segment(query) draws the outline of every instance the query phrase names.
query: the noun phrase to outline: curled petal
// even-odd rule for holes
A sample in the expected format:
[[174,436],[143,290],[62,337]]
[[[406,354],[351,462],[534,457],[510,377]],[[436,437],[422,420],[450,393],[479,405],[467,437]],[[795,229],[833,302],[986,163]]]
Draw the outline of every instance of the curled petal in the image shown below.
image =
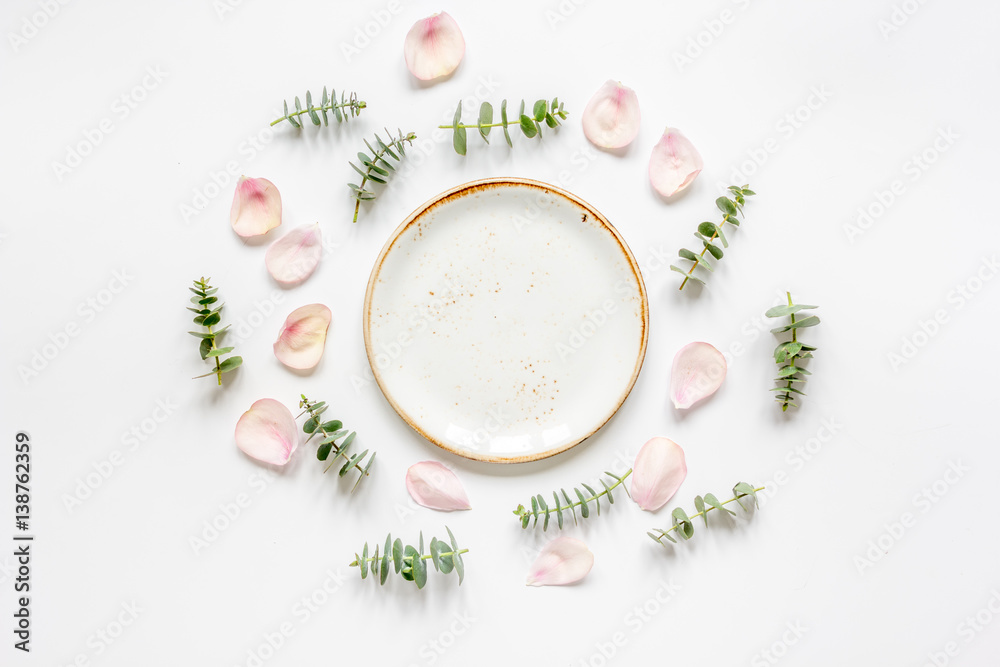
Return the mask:
[[649,164],[649,176],[651,184],[661,195],[669,197],[683,190],[690,185],[703,168],[703,160],[691,142],[676,129],[666,128],[660,140],[654,147]]
[[591,571],[594,561],[594,555],[581,540],[567,537],[559,537],[545,545],[531,567],[525,583],[529,586],[562,585],[574,583],[584,578]]
[[406,487],[411,496],[418,504],[433,509],[447,511],[472,509],[464,487],[454,472],[440,463],[432,461],[423,461],[411,466],[406,473]]
[[273,346],[275,356],[281,363],[290,368],[302,370],[314,368],[323,356],[327,334],[332,318],[332,314],[329,308],[321,304],[311,304],[296,309],[287,317],[277,340]]
[[640,112],[637,95],[633,89],[609,79],[594,95],[587,104],[582,116],[583,131],[590,142],[600,147],[607,148],[621,148],[631,143],[638,133],[640,124]]
[[644,510],[655,511],[664,505],[676,492],[686,477],[687,469],[683,449],[673,441],[663,437],[651,438],[640,450],[634,464],[630,493],[634,501]]
[[295,228],[270,245],[265,256],[265,262],[269,273],[280,285],[289,286],[299,284],[308,278],[316,268],[321,258],[322,250],[322,239],[319,224],[303,225]]
[[294,419],[287,407],[273,399],[265,398],[257,401],[240,417],[235,430],[235,438],[238,448],[251,457],[263,462],[278,465],[286,464],[298,445],[298,430]]
[[670,394],[675,408],[686,409],[698,401],[709,396],[718,390],[726,376],[727,366],[724,356],[712,345],[702,342],[695,342],[685,346],[675,355],[671,369]]
[[280,194],[274,184],[263,178],[248,178],[242,175],[237,184],[230,214],[232,227],[238,235],[245,238],[261,235],[280,225],[282,210]]
[[415,22],[407,34],[404,43],[404,59],[411,73],[420,80],[429,80],[451,74],[459,65],[465,53],[465,41],[457,22],[445,11]]

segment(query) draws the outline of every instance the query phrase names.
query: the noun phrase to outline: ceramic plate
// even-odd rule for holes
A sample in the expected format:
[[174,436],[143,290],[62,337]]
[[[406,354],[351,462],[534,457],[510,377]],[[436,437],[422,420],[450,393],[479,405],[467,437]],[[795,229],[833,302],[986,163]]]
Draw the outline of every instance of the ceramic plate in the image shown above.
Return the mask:
[[364,318],[365,345],[373,374],[389,403],[411,427],[432,442],[456,454],[478,460],[509,463],[541,459],[564,451],[592,435],[613,416],[630,392],[643,362],[648,332],[647,297],[638,267],[624,240],[600,213],[578,197],[548,184],[523,179],[503,178],[472,182],[447,191],[417,209],[394,232],[375,263],[367,289]]

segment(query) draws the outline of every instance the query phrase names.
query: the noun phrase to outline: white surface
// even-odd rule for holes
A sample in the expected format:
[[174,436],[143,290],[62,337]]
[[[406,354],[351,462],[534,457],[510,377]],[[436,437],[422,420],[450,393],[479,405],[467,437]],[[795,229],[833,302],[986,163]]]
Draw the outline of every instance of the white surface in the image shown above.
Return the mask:
[[477,460],[506,463],[545,458],[575,445],[604,424],[616,412],[631,389],[645,352],[646,314],[634,259],[594,210],[543,184],[492,182],[463,189],[421,211],[393,240],[370,282],[371,300],[367,310],[368,356],[381,389],[403,418],[446,450]]
[[[752,664],[796,622],[808,629],[781,660],[785,665],[921,665],[954,641],[952,665],[985,665],[1000,652],[1000,618],[974,631],[968,622],[1000,589],[996,519],[996,337],[998,284],[991,264],[1000,241],[993,202],[998,142],[996,3],[927,2],[885,39],[878,25],[894,16],[894,2],[853,2],[561,3],[573,13],[550,27],[557,1],[447,6],[464,30],[469,52],[454,78],[426,89],[411,81],[401,61],[402,38],[413,21],[441,8],[438,3],[408,2],[349,64],[339,48],[385,4],[247,1],[219,19],[211,3],[69,3],[18,51],[3,47],[6,213],[0,221],[4,301],[3,438],[27,428],[35,444],[34,653],[14,656],[9,629],[13,607],[10,574],[0,574],[4,665],[136,665],[238,665],[284,623],[294,632],[265,665],[372,664],[602,664],[595,645],[625,639],[609,663]],[[360,309],[369,268],[390,231],[420,202],[460,181],[511,174],[555,182],[589,200],[617,226],[638,256],[650,294],[651,336],[644,371],[624,408],[596,437],[564,456],[536,464],[503,468],[443,455],[400,421],[366,374]],[[768,483],[773,495],[751,523],[698,529],[694,542],[669,551],[652,544],[644,530],[667,524],[670,505],[650,516],[625,502],[567,534],[586,539],[597,561],[581,586],[531,590],[522,585],[527,565],[548,536],[520,530],[510,510],[533,494],[591,479],[657,434],[684,445],[690,473],[676,499],[688,509],[696,493],[724,493],[738,480]],[[305,455],[274,476],[236,451],[231,432],[241,412],[264,395],[292,404],[302,391],[322,398],[379,453],[376,475],[353,497]],[[243,245],[228,228],[229,184],[186,223],[181,211],[229,162],[235,173],[266,176],[280,187],[288,227],[319,220],[332,251],[305,286],[283,292],[268,280],[263,246]],[[515,150],[471,140],[468,158],[453,155],[448,134],[431,130],[476,90],[493,101],[558,95],[573,116],[539,143],[517,137]],[[345,566],[363,542],[441,533],[446,522],[468,548],[466,584],[438,575],[420,593],[397,579],[381,590]],[[823,324],[807,336],[819,347],[802,410],[783,417],[769,397],[774,342],[760,316],[785,290],[820,309]],[[713,211],[712,201],[743,164],[757,193],[706,291],[677,293],[677,278],[663,265]],[[227,319],[246,335],[237,345],[248,363],[226,389],[188,378],[202,371],[185,306],[189,281],[210,274],[229,303]],[[381,125],[417,130],[424,148],[352,227],[348,160]],[[643,112],[641,135],[622,157],[595,151],[583,140],[578,115],[593,91],[611,76],[637,89]],[[728,379],[716,396],[684,416],[667,408],[667,373],[674,351],[692,340],[709,340],[732,356]],[[370,107],[350,128],[266,133],[282,99],[326,84],[359,91]],[[316,300],[336,310],[325,360],[304,378],[281,367],[269,350],[285,313]],[[645,177],[647,154],[667,122],[678,126],[702,151],[707,168],[685,196],[670,205],[654,196]],[[409,506],[402,478],[408,464],[440,457],[462,476],[475,509],[451,517]],[[105,119],[112,132],[61,182],[51,167]],[[38,376],[23,383],[16,369],[72,323],[76,334]],[[196,555],[188,540],[239,498],[246,505],[221,535]],[[114,454],[113,473],[72,513],[62,499]],[[898,180],[894,202],[853,240],[844,229]],[[95,635],[133,601],[143,611],[105,651]],[[148,67],[170,73],[131,110],[118,99],[141,83]],[[36,2],[9,2],[2,13],[6,32],[40,9]],[[338,571],[346,578],[312,612],[302,603]],[[701,33],[704,53],[680,70],[673,57]],[[917,354],[894,370],[887,356],[916,336]],[[887,553],[861,574],[855,563],[880,538]],[[668,603],[655,602],[664,579],[680,586]],[[8,490],[0,504],[5,527],[14,507]],[[899,539],[882,534],[910,515]],[[4,445],[4,475],[10,475],[13,446]],[[176,406],[160,424],[157,401]]]

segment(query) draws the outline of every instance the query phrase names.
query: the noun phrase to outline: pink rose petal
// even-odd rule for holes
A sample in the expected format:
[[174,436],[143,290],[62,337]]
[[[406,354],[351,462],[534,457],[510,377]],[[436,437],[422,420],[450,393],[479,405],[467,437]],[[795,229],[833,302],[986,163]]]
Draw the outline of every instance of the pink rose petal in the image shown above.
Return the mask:
[[415,22],[407,34],[404,43],[404,57],[408,68],[415,77],[421,80],[429,80],[451,74],[458,66],[465,54],[465,41],[457,22],[445,11]]
[[591,571],[594,561],[594,555],[581,540],[568,537],[559,537],[545,545],[531,567],[525,585],[532,586],[561,585],[572,584],[582,579]]
[[703,160],[691,142],[676,129],[667,128],[652,152],[648,168],[651,185],[662,195],[668,197],[678,193],[690,185],[703,168]]
[[248,178],[242,175],[237,184],[230,212],[231,224],[235,232],[244,238],[262,235],[281,224],[282,205],[280,195],[273,183],[263,178]]
[[316,366],[323,355],[327,334],[332,318],[332,314],[329,308],[321,304],[312,304],[295,309],[286,319],[278,338],[273,347],[276,358],[287,367],[301,370],[310,369]]
[[685,346],[675,355],[671,369],[670,394],[675,408],[686,409],[698,401],[716,392],[726,377],[727,365],[724,356],[712,345],[702,342],[695,342]]
[[640,112],[637,95],[634,90],[612,80],[608,80],[592,97],[584,110],[582,117],[583,130],[588,140],[602,148],[621,148],[632,142],[638,133],[640,125]]
[[257,401],[240,417],[235,430],[235,438],[238,448],[251,457],[263,462],[278,465],[286,464],[298,445],[298,430],[294,419],[288,408],[274,399],[266,398]]
[[407,489],[414,501],[423,506],[437,510],[447,511],[471,509],[471,505],[462,484],[454,472],[442,464],[434,461],[424,461],[413,465],[407,471],[405,480]]
[[301,283],[313,273],[321,259],[322,251],[322,240],[319,223],[297,227],[272,243],[266,252],[265,261],[269,273],[280,285],[289,286]]
[[673,441],[663,437],[657,437],[649,440],[640,450],[634,463],[630,493],[634,501],[644,510],[654,511],[662,507],[676,492],[686,477],[687,469],[683,449]]

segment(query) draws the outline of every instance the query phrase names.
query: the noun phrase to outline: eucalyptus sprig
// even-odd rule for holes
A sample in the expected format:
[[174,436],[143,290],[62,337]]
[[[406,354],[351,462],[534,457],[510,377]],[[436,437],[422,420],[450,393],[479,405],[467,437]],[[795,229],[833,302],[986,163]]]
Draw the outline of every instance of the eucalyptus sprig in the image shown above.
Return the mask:
[[431,538],[429,554],[424,554],[424,541],[421,531],[418,546],[406,545],[398,538],[393,541],[391,534],[387,536],[381,556],[377,544],[372,555],[368,555],[368,543],[366,542],[360,555],[355,554],[355,560],[350,563],[350,567],[360,567],[362,580],[370,574],[382,585],[386,582],[391,566],[395,573],[401,575],[404,580],[415,582],[419,590],[426,584],[428,569],[426,561],[431,560],[436,570],[444,574],[456,571],[460,586],[464,578],[464,562],[461,556],[470,550],[460,548],[450,528],[446,527],[450,540],[450,544],[436,538]]
[[714,494],[708,493],[703,496],[696,496],[694,502],[697,512],[690,516],[681,508],[675,508],[672,513],[673,525],[667,529],[655,529],[647,534],[652,539],[663,545],[664,538],[673,543],[678,541],[669,533],[676,532],[684,541],[694,536],[694,524],[691,520],[701,516],[707,527],[708,523],[708,513],[714,510],[735,515],[733,511],[724,506],[735,501],[747,512],[748,507],[744,505],[741,499],[747,497],[753,497],[754,506],[759,507],[757,492],[763,490],[764,486],[756,488],[752,485],[744,482],[739,482],[733,488],[734,497],[724,501],[720,502]]
[[368,475],[377,454],[373,451],[366,464],[362,467],[362,463],[369,452],[367,449],[359,453],[350,455],[349,451],[356,437],[356,432],[344,429],[341,420],[322,421],[322,414],[329,408],[325,401],[314,402],[301,395],[299,407],[304,409],[302,414],[309,413],[309,418],[303,423],[303,431],[308,434],[307,442],[317,435],[321,436],[317,451],[317,460],[327,461],[332,454],[333,458],[323,471],[326,472],[342,459],[338,475],[343,478],[352,468],[360,473],[352,492],[358,487],[363,479]]
[[[575,525],[577,523],[576,508],[580,508],[581,514],[584,519],[590,517],[590,510],[589,503],[594,502],[598,516],[600,513],[600,498],[606,495],[609,505],[614,503],[613,490],[624,482],[632,473],[631,467],[624,475],[619,476],[607,471],[603,473],[615,481],[609,485],[603,479],[599,480],[604,490],[597,491],[587,484],[581,483],[587,494],[574,486],[573,490],[576,500],[572,499],[565,489],[551,493],[556,507],[550,507],[541,493],[532,497],[530,503],[532,509],[528,509],[523,505],[518,505],[514,512],[521,524],[522,528],[527,528],[530,520],[534,519],[533,526],[537,526],[539,515],[543,520],[543,530],[547,530],[549,523],[550,515],[556,514],[558,527],[562,530],[564,523],[563,512],[569,509],[572,513]],[[628,489],[623,486],[624,491],[629,494]],[[558,494],[562,493],[562,501]]]
[[201,358],[214,360],[215,368],[210,372],[196,377],[195,379],[215,374],[218,379],[218,385],[222,386],[222,374],[237,369],[242,363],[242,356],[233,356],[223,360],[222,355],[232,352],[235,347],[217,347],[217,338],[228,329],[229,325],[217,330],[212,329],[221,322],[221,314],[224,304],[215,305],[219,299],[216,295],[218,288],[211,287],[209,283],[210,277],[192,281],[195,286],[188,289],[195,294],[190,300],[197,308],[187,307],[196,314],[193,319],[194,323],[205,328],[206,332],[187,332],[200,339],[199,351]]
[[362,166],[355,165],[352,161],[350,165],[363,177],[359,185],[347,183],[356,201],[353,222],[357,222],[361,201],[375,200],[376,196],[372,190],[366,188],[366,184],[370,181],[382,184],[386,184],[390,174],[396,168],[386,158],[387,156],[398,162],[405,154],[405,144],[410,143],[416,138],[416,133],[410,132],[404,135],[401,130],[397,130],[398,134],[395,138],[389,131],[385,130],[390,140],[387,144],[375,133],[375,142],[379,148],[375,148],[365,139],[365,143],[371,155],[361,151],[357,155]]
[[777,334],[792,331],[791,340],[779,343],[774,352],[774,358],[779,367],[778,374],[774,381],[781,385],[770,390],[776,392],[775,399],[782,407],[782,412],[786,411],[789,405],[797,407],[792,394],[805,395],[803,391],[793,386],[797,383],[805,383],[805,375],[811,375],[809,371],[797,364],[799,361],[813,357],[812,352],[818,348],[801,343],[797,339],[798,329],[819,325],[820,320],[817,316],[808,314],[804,317],[797,318],[796,314],[802,311],[818,308],[818,306],[794,304],[790,293],[786,292],[788,304],[784,306],[776,306],[766,311],[765,315],[770,318],[790,316],[790,324],[772,329],[770,333]]
[[541,135],[541,122],[552,128],[557,128],[568,115],[558,98],[553,98],[551,102],[541,99],[534,103],[531,116],[525,113],[525,101],[521,101],[517,118],[512,121],[507,120],[507,99],[502,100],[500,110],[500,122],[494,123],[494,108],[489,102],[483,102],[480,108],[478,121],[474,124],[462,124],[461,119],[464,104],[458,102],[452,125],[439,125],[440,129],[453,129],[453,147],[459,155],[467,155],[467,129],[476,129],[488,145],[490,130],[495,127],[502,127],[507,146],[514,147],[508,129],[511,124],[517,126],[528,139]]
[[716,199],[716,206],[723,214],[723,221],[719,225],[707,221],[699,224],[695,236],[702,242],[703,248],[699,255],[686,248],[679,249],[678,255],[682,258],[692,262],[691,268],[686,271],[674,265],[670,265],[670,269],[679,273],[685,277],[678,289],[682,290],[689,280],[694,280],[704,285],[705,281],[693,274],[699,265],[710,271],[715,271],[705,256],[706,252],[711,254],[717,261],[724,256],[723,250],[713,242],[717,239],[721,242],[723,247],[728,248],[728,243],[722,228],[727,223],[737,227],[741,225],[738,216],[743,214],[743,207],[746,202],[746,197],[756,195],[747,185],[739,186],[731,185],[726,189],[734,196],[722,196]]
[[333,115],[337,123],[343,122],[360,114],[361,110],[366,108],[366,102],[358,99],[356,93],[352,92],[348,98],[342,90],[339,103],[337,99],[336,90],[332,88],[332,93],[328,94],[327,87],[324,87],[319,106],[313,106],[311,90],[306,92],[306,106],[304,110],[298,96],[294,98],[295,112],[289,113],[288,100],[284,101],[284,115],[269,124],[273,126],[283,121],[288,121],[294,128],[301,128],[305,123],[297,118],[307,113],[314,126],[329,125],[328,113]]

